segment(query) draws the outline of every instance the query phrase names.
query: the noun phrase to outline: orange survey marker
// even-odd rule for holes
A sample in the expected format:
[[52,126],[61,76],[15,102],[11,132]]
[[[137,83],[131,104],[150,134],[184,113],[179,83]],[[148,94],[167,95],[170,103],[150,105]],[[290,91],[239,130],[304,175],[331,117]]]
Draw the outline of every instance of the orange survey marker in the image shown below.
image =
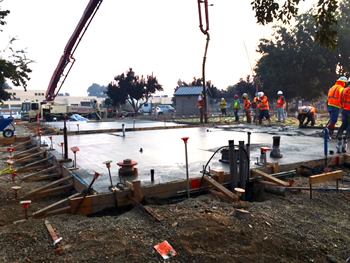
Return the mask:
[[167,259],[169,258],[177,255],[177,253],[167,241],[165,241],[155,246],[154,247],[163,258],[163,259]]

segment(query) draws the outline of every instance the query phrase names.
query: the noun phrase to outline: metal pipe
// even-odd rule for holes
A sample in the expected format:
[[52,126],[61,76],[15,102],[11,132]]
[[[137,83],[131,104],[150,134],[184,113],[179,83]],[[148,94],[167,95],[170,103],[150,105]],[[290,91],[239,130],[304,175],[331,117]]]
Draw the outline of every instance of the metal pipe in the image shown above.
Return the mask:
[[67,160],[68,158],[68,144],[67,131],[67,127],[66,123],[67,119],[67,115],[65,115],[64,118],[64,126],[63,130],[64,142],[64,159]]
[[189,138],[190,137],[182,137],[184,138],[180,138],[184,141],[185,146],[185,150],[186,166],[186,171],[187,187],[187,197],[190,198],[190,193],[189,182],[189,178],[188,163],[187,147],[187,142]]
[[[246,190],[246,175],[244,155],[244,141],[239,141],[239,168],[240,178],[239,185],[242,189]],[[244,200],[245,200],[245,195],[243,192],[241,199]]]
[[124,138],[125,136],[125,124],[122,124],[122,132]]
[[229,140],[229,156],[230,172],[231,190],[232,191],[234,191],[234,189],[237,185],[237,158],[235,155],[234,144],[234,140]]

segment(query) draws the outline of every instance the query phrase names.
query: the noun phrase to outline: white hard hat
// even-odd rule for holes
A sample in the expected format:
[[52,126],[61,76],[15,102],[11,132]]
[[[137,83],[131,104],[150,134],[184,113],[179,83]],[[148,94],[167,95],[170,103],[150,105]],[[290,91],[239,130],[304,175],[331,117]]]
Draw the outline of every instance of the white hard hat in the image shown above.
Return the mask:
[[264,94],[264,92],[258,92],[258,97],[262,97]]
[[278,95],[283,95],[283,92],[282,91],[278,91],[277,94]]
[[221,100],[224,100],[224,98],[221,98]]
[[347,78],[344,76],[340,77],[337,81],[339,81],[348,82]]
[[311,110],[306,106],[303,106],[301,109],[302,113],[306,114],[307,113]]
[[248,97],[248,94],[247,93],[243,93],[242,96],[243,97]]

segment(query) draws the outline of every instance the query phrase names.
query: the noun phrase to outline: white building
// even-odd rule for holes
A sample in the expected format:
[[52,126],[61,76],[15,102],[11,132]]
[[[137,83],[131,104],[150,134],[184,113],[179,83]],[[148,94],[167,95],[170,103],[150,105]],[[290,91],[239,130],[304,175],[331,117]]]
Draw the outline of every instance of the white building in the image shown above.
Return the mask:
[[[9,101],[4,101],[4,104],[0,106],[1,111],[20,111],[22,103],[28,101],[35,101],[40,102],[45,100],[45,96],[46,90],[28,90],[26,91],[18,89],[13,89],[11,90],[5,90],[14,97],[8,100]],[[100,104],[105,98],[98,98],[95,96],[71,96],[66,93],[59,93],[55,99],[55,103],[60,104],[76,106],[86,106],[90,105],[90,100],[97,100]]]

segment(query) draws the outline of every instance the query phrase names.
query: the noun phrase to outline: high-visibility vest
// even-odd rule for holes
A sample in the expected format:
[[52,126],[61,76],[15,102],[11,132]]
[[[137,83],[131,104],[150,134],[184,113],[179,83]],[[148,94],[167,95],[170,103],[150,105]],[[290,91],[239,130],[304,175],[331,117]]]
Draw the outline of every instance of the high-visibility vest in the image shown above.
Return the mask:
[[343,109],[348,110],[350,110],[350,87],[348,87],[344,89],[342,93],[342,103]]
[[251,106],[251,103],[249,99],[245,99],[244,104],[244,109],[246,110],[250,110]]
[[220,104],[220,108],[222,109],[226,109],[227,108],[227,104],[225,100],[221,100]]
[[258,106],[260,109],[261,110],[269,110],[269,104],[267,96],[264,95],[261,99],[261,100],[258,105]]
[[238,99],[234,101],[234,104],[233,109],[239,109],[240,107],[240,103],[239,99]]
[[201,94],[201,98],[202,99],[198,100],[198,107],[203,107],[204,105],[204,98]]
[[340,82],[336,82],[338,83],[331,88],[330,89],[328,93],[328,105],[333,106],[339,108],[341,108],[341,102],[340,100],[341,94],[344,89],[344,87],[338,84]]
[[[305,106],[310,109],[308,113],[305,114],[315,113],[316,113],[316,109],[314,107],[310,106]],[[304,114],[302,111],[302,106],[299,111],[301,114]]]
[[281,107],[285,108],[286,104],[284,96],[279,96],[279,98],[277,100],[277,107],[281,108],[279,107]]

